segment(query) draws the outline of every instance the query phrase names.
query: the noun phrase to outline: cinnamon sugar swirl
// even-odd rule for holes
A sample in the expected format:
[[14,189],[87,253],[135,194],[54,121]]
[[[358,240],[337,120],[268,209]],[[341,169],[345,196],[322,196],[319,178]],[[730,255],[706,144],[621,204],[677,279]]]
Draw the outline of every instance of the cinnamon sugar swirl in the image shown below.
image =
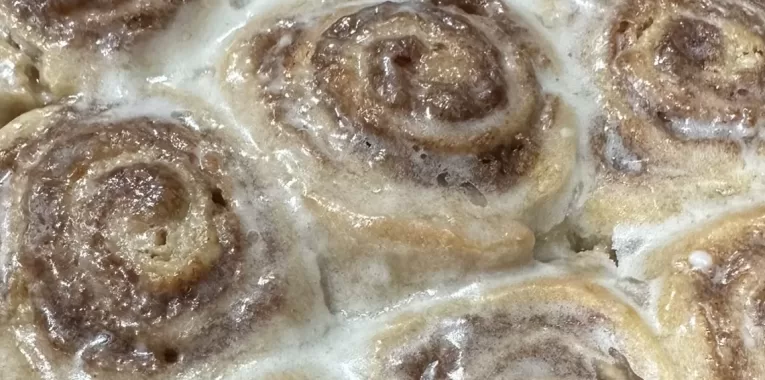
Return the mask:
[[[86,0],[3,0],[0,4],[0,8],[9,15],[12,22],[19,24],[17,29],[27,37],[37,42],[45,42],[91,48],[112,49],[130,44],[148,32],[160,29],[170,22],[176,11],[187,0],[100,0],[96,1]],[[21,32],[26,29],[29,33]]]
[[765,327],[765,284],[762,279],[765,268],[765,211],[760,207],[751,211],[725,216],[677,238],[669,244],[646,255],[645,275],[649,278],[661,279],[662,291],[656,307],[659,320],[671,354],[694,379],[752,379],[761,377],[765,370]]
[[747,172],[745,158],[757,140],[765,112],[765,89],[763,79],[765,64],[765,8],[759,1],[734,1],[630,0],[617,8],[605,35],[601,81],[604,90],[607,116],[597,127],[598,131],[594,139],[595,154],[601,158],[601,182],[606,184],[596,190],[586,208],[588,223],[602,235],[617,222],[653,222],[678,213],[685,202],[711,200],[746,192],[756,173]]
[[639,313],[609,290],[586,279],[562,278],[540,278],[484,292],[475,299],[458,299],[413,316],[405,316],[395,321],[388,330],[376,339],[374,379],[447,379],[456,378],[477,379],[504,378],[629,380],[652,379],[681,379],[650,327],[643,322]]
[[2,255],[2,317],[37,370],[50,376],[72,378],[79,370],[93,376],[134,378],[185,371],[212,357],[225,364],[222,354],[253,353],[275,344],[286,337],[291,327],[305,320],[316,296],[293,245],[295,237],[278,208],[260,189],[255,169],[243,163],[222,137],[209,130],[197,130],[176,119],[55,107],[27,114],[0,131],[0,166],[3,172],[3,202],[11,206],[3,215],[5,229],[0,248]]
[[[148,63],[153,59],[150,53],[137,48],[140,44],[148,41],[159,32],[169,28],[182,7],[191,1],[181,0],[0,0],[0,28],[9,30],[12,37],[32,56],[39,71],[39,81],[57,98],[86,94],[91,95],[105,81],[106,74],[117,69],[122,73]],[[142,54],[127,54],[129,52],[142,51]]]
[[[330,232],[328,253],[322,260],[330,293],[343,289],[363,293],[366,299],[386,298],[398,287],[417,289],[432,270],[464,273],[508,267],[529,260],[535,232],[545,230],[562,217],[575,152],[574,129],[563,104],[544,90],[537,76],[555,69],[545,44],[501,1],[460,1],[416,1],[336,8],[329,13],[272,21],[268,27],[254,21],[239,34],[220,70],[225,90],[238,118],[248,126],[257,141],[266,142],[292,165],[298,165],[307,205]],[[345,293],[334,297],[340,304],[354,297]]]

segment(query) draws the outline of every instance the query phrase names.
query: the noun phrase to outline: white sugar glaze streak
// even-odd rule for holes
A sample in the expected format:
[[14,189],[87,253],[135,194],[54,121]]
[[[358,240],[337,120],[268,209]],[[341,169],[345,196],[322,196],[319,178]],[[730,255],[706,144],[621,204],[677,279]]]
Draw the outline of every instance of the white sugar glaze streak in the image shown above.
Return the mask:
[[[237,124],[216,83],[216,67],[237,30],[255,18],[273,14],[304,14],[316,9],[330,9],[336,2],[324,2],[251,0],[239,10],[223,1],[201,1],[182,10],[174,24],[153,41],[142,47],[141,62],[113,65],[115,71],[106,73],[99,87],[81,99],[83,103],[132,104],[116,111],[115,115],[126,117],[135,114],[171,117],[168,111],[174,104],[144,98],[146,89],[187,93],[208,103],[214,111],[220,128],[232,128],[232,132],[243,139],[243,146],[250,147],[240,153],[253,160],[277,160],[288,172],[296,170],[293,151],[266,152],[247,133],[247,127]],[[487,276],[467,286],[430,289],[410,297],[376,315],[363,316],[351,319],[339,316],[329,321],[319,321],[308,335],[319,337],[306,342],[296,338],[292,347],[249,362],[240,362],[226,372],[212,371],[204,367],[188,369],[180,378],[251,379],[260,378],[276,371],[302,369],[313,378],[363,379],[370,353],[372,335],[403,311],[416,311],[454,297],[475,297],[480,291],[538,276],[565,273],[559,266],[536,264],[502,276]],[[582,66],[581,52],[603,50],[603,41],[597,41],[593,47],[583,43],[592,39],[588,34],[593,25],[601,25],[611,4],[609,0],[505,0],[553,47],[556,72],[539,78],[545,91],[557,95],[575,111],[579,135],[579,163],[574,184],[574,207],[584,201],[595,177],[588,139],[594,118],[598,116],[600,100],[592,78],[592,68]],[[677,231],[731,209],[731,205],[743,208],[753,200],[750,195],[724,205],[690,205],[682,216],[657,226],[638,226],[620,225],[615,228],[614,243],[620,258],[619,278],[640,277],[639,255],[673,236]],[[273,192],[286,199],[305,241],[316,238],[310,231],[311,219],[300,203],[301,185],[297,180],[285,180]],[[644,311],[635,299],[645,298],[651,304],[657,283],[647,284],[639,296],[628,296],[617,279],[611,279],[601,284],[620,294],[625,301]],[[0,231],[7,231],[4,212],[9,206],[4,202],[0,207]],[[74,371],[72,378],[85,380],[91,378],[82,371]],[[757,172],[761,165],[751,159],[747,169]],[[314,261],[311,249],[305,249],[305,261]],[[7,187],[8,179],[0,176],[0,192]],[[6,258],[5,248],[0,237],[0,255]],[[645,314],[644,319],[655,324],[655,316]],[[45,373],[44,378],[54,379],[53,373]],[[595,62],[596,69],[602,68],[603,62]],[[242,189],[239,197],[246,197],[246,189]],[[318,268],[312,275],[318,276]]]

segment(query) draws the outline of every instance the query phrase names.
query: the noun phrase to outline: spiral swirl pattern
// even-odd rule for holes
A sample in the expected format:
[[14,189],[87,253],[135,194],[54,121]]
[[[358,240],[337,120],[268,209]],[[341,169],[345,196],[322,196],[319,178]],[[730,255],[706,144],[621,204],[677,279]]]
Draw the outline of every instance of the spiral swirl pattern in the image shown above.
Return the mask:
[[[466,0],[416,1],[344,7],[298,19],[267,20],[268,28],[255,21],[241,31],[222,64],[222,86],[238,118],[248,124],[254,139],[301,162],[297,181],[305,186],[305,204],[332,236],[320,261],[331,310],[360,311],[348,303],[361,298],[361,310],[422,289],[435,278],[422,273],[438,273],[455,280],[477,272],[501,270],[530,260],[535,231],[550,229],[550,220],[561,218],[576,151],[575,133],[562,102],[543,88],[541,77],[554,71],[550,50],[525,22],[501,1]],[[372,270],[381,275],[361,274]]]
[[761,54],[765,45],[765,9],[758,1],[739,1],[631,0],[619,4],[609,20],[602,38],[598,40],[599,83],[602,90],[604,104],[602,121],[596,122],[592,145],[598,172],[598,183],[584,208],[585,234],[609,235],[617,223],[659,222],[679,213],[690,203],[716,201],[723,197],[744,194],[753,186],[759,173],[749,170],[748,159],[761,160],[759,152],[750,156],[745,152],[761,143],[759,137],[765,105],[762,77],[765,60]]
[[242,53],[233,59],[229,71],[229,78],[251,77],[269,102],[278,121],[300,132],[317,152],[331,162],[341,152],[344,157],[349,151],[357,165],[370,165],[401,181],[426,186],[453,188],[466,193],[480,204],[483,192],[505,192],[537,163],[542,133],[554,120],[554,102],[542,93],[536,78],[534,64],[538,51],[533,49],[527,32],[508,16],[509,11],[498,1],[459,1],[455,2],[428,2],[382,3],[332,17],[315,24],[282,21],[268,31],[258,33],[247,41]]
[[46,42],[63,42],[81,47],[96,47],[102,50],[121,47],[129,44],[145,32],[162,28],[170,21],[178,9],[186,0],[43,0],[3,0],[2,4],[18,23],[35,30]]
[[674,372],[663,356],[661,348],[635,310],[620,301],[604,288],[586,281],[541,279],[491,292],[471,304],[460,305],[459,301],[442,309],[428,312],[426,317],[407,319],[395,324],[392,332],[379,340],[380,378],[414,379],[489,378],[600,379],[598,380],[673,378]]
[[623,95],[634,109],[659,124],[666,124],[673,135],[682,138],[719,138],[731,135],[733,126],[720,127],[708,133],[701,133],[683,121],[689,120],[704,123],[729,123],[752,127],[759,123],[765,110],[765,95],[763,77],[765,66],[765,9],[757,2],[654,0],[648,1],[630,1],[619,13],[610,30],[609,69]]
[[269,221],[270,211],[262,206],[251,211],[262,222],[244,236],[238,208],[232,202],[232,185],[228,179],[231,155],[215,136],[195,132],[177,122],[144,118],[104,121],[69,112],[39,136],[21,139],[0,155],[14,179],[12,186],[17,197],[16,217],[19,270],[13,285],[18,298],[14,303],[32,305],[34,323],[55,349],[81,357],[92,368],[114,371],[153,372],[222,350],[237,335],[272,317],[282,308],[285,290],[279,254],[285,250],[285,243]]
[[[648,255],[649,261],[647,270],[648,276],[662,279],[664,284],[658,306],[660,322],[666,327],[670,347],[679,355],[683,355],[695,378],[704,379],[742,379],[759,377],[765,365],[765,356],[761,353],[765,344],[765,310],[765,285],[762,280],[762,274],[765,269],[765,258],[762,253],[765,246],[765,220],[762,208],[747,213],[730,216],[680,238],[661,249]],[[673,331],[685,331],[674,335]]]

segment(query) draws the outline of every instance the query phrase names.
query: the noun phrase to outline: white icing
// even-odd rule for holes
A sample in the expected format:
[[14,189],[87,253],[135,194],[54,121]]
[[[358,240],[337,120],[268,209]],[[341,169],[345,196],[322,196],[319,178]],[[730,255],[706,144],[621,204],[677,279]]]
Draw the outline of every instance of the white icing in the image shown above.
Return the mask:
[[[176,119],[179,106],[160,98],[146,98],[144,88],[178,90],[199,98],[212,105],[229,128],[252,146],[243,155],[260,160],[272,159],[258,155],[258,142],[248,138],[247,127],[236,123],[219,89],[215,69],[236,31],[254,17],[285,7],[274,0],[254,0],[237,10],[226,1],[186,7],[171,28],[146,46],[143,59],[147,61],[148,69],[138,69],[131,66],[111,65],[113,71],[105,73],[96,90],[82,95],[82,102],[121,106],[114,108],[105,116],[123,118],[139,115]],[[326,322],[326,329],[314,327],[323,332],[309,334],[318,338],[306,344],[299,339],[293,339],[291,347],[251,361],[244,360],[224,373],[209,372],[204,368],[190,368],[181,375],[182,379],[216,378],[227,379],[252,379],[283,370],[305,370],[311,379],[366,379],[371,336],[378,332],[402,310],[413,312],[458,297],[466,298],[479,297],[483,290],[540,276],[566,273],[558,267],[547,265],[519,269],[514,273],[486,276],[481,280],[466,284],[451,284],[415,294],[387,307],[376,315],[366,315]],[[556,70],[546,71],[540,79],[544,91],[557,95],[576,112],[577,125],[587,126],[598,111],[595,88],[589,79],[589,69],[580,65],[578,56],[588,23],[588,17],[599,13],[600,5],[595,1],[580,0],[570,3],[559,1],[518,0],[509,2],[528,22],[551,43],[555,54]],[[304,239],[311,239],[310,247],[320,246],[323,238],[310,231],[311,219],[298,200],[303,188],[297,181],[285,181],[280,188],[270,190],[280,199],[292,199],[289,203]],[[272,156],[285,166],[287,172],[298,170],[293,151],[279,151]],[[383,265],[373,265],[359,275],[385,282],[388,276]],[[301,9],[315,7],[297,0],[288,14],[301,14]],[[588,133],[579,133],[581,152],[587,152]],[[49,378],[54,378],[54,369],[47,363],[39,369]],[[248,189],[240,189],[235,202],[245,202]],[[84,371],[76,370],[70,375],[79,379],[91,379]],[[393,206],[399,199],[390,199],[379,204],[384,208]],[[564,136],[572,136],[576,131],[572,127],[561,130]],[[315,258],[312,250],[307,250],[305,260],[310,263]],[[533,373],[537,363],[530,363],[527,373]],[[603,347],[607,346],[610,338],[603,335]],[[591,178],[584,168],[580,178]],[[580,152],[579,160],[587,160],[587,154]],[[242,224],[257,223],[245,217]],[[43,354],[32,360],[40,363]],[[379,193],[389,196],[383,187]],[[78,361],[72,364],[75,368],[82,364]],[[31,341],[34,334],[25,332]],[[235,83],[238,78],[227,78]],[[293,358],[311,358],[298,361]],[[318,269],[312,275],[318,277]]]
[[[104,75],[96,90],[83,96],[83,103],[125,104],[110,111],[109,117],[127,117],[141,115],[178,119],[179,106],[159,98],[145,99],[145,88],[176,90],[198,97],[211,105],[229,128],[249,146],[240,154],[254,160],[276,160],[288,174],[300,170],[295,156],[306,152],[294,151],[279,151],[266,158],[247,132],[247,127],[236,123],[217,85],[215,68],[237,30],[255,17],[286,6],[271,0],[254,0],[235,8],[228,1],[210,2],[215,4],[191,5],[184,9],[171,29],[145,47],[144,56],[149,69],[116,66]],[[253,379],[286,369],[304,370],[315,379],[365,379],[371,336],[402,310],[417,311],[449,299],[477,297],[486,289],[542,275],[556,275],[564,272],[558,267],[538,264],[512,273],[485,277],[470,284],[449,284],[413,295],[384,309],[379,315],[364,315],[350,319],[340,316],[326,319],[318,318],[309,335],[317,338],[307,343],[303,339],[288,337],[287,348],[250,361],[245,360],[224,373],[211,373],[203,368],[191,368],[179,378],[186,379],[210,378],[231,379]],[[590,155],[589,132],[600,109],[600,99],[590,74],[592,68],[582,66],[580,55],[590,27],[603,19],[607,5],[605,0],[509,0],[510,7],[516,10],[553,45],[557,69],[546,72],[540,79],[544,91],[558,95],[575,111],[577,125],[581,126],[576,186],[581,197],[576,199],[574,205],[579,205],[594,185],[594,164]],[[623,277],[641,277],[640,256],[676,236],[678,232],[732,209],[750,207],[753,197],[747,196],[715,204],[689,204],[686,212],[659,225],[619,225],[614,229],[613,244],[619,259],[619,275]],[[304,187],[295,180],[283,180],[278,188],[267,190],[277,199],[286,199],[306,247],[321,247],[324,237],[311,233],[312,220],[299,200]],[[607,142],[608,155],[624,158],[628,169],[640,171],[642,164],[618,137]],[[675,128],[691,137],[723,137],[719,128],[676,124]],[[708,270],[714,267],[714,260],[707,252],[695,251],[688,254],[688,262],[694,269]],[[384,284],[390,279],[384,264],[370,266],[360,274]],[[39,363],[44,378],[55,379],[51,366],[40,352],[29,352],[30,360]],[[3,195],[0,207],[0,231],[7,231],[8,198]],[[661,283],[653,280],[642,295],[653,305]],[[318,278],[314,249],[305,249],[304,258],[313,270],[312,276]],[[521,372],[534,375],[542,371],[540,362],[522,363]],[[18,339],[34,348],[35,333],[18,330]],[[0,61],[0,81],[10,82],[8,63]],[[747,171],[763,172],[761,163],[753,158],[747,161]],[[6,268],[7,248],[0,237],[0,266]],[[648,314],[647,308],[639,308],[645,320],[657,327],[656,315]],[[295,0],[291,14],[300,14],[308,6],[299,0]],[[237,202],[245,202],[251,189],[241,188],[235,196]],[[737,128],[733,132],[738,140],[749,136],[753,131]],[[612,337],[604,335],[598,339],[602,348],[612,344]],[[378,202],[382,208],[395,206],[399,198]],[[91,379],[84,371],[77,371],[71,378]],[[384,187],[369,196],[391,196]],[[259,221],[244,217],[245,229]],[[573,127],[561,130],[566,137],[574,134]],[[197,130],[192,118],[179,117]],[[5,192],[7,181],[0,177],[0,188]],[[595,61],[596,68],[602,68],[603,61]],[[624,296],[625,302],[635,304],[630,297]],[[231,84],[240,79],[229,77]],[[332,1],[321,1],[329,7]],[[614,283],[603,283],[611,289]]]
[[695,269],[705,271],[710,269],[714,267],[714,259],[707,251],[698,250],[690,253],[688,257],[688,261],[692,268]]

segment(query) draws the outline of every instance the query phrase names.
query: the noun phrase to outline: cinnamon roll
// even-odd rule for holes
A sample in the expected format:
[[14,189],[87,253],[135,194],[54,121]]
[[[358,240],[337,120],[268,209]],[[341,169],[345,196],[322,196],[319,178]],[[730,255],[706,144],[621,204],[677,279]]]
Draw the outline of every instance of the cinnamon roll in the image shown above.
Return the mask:
[[376,340],[374,373],[373,378],[386,379],[477,379],[500,378],[631,380],[646,379],[679,379],[675,368],[651,329],[641,318],[639,313],[614,293],[587,279],[567,278],[541,278],[485,292],[474,299],[459,299],[417,314],[400,318]]
[[[292,244],[296,239],[278,208],[264,191],[254,170],[215,132],[193,128],[200,122],[142,115],[127,116],[123,111],[96,112],[63,106],[24,115],[0,132],[0,167],[3,171],[3,201],[11,206],[4,216],[5,233],[0,244],[4,274],[0,289],[4,297],[0,315],[15,335],[22,350],[39,371],[71,379],[75,370],[110,378],[130,378],[186,370],[212,356],[222,363],[228,356],[245,351],[252,353],[268,348],[307,318],[315,296],[300,258]],[[207,363],[205,369],[214,368],[216,363]]]
[[[273,21],[267,28],[254,21],[236,39],[220,70],[225,91],[239,119],[249,127],[256,140],[268,143],[284,160],[296,160],[308,208],[330,229],[329,254],[324,260],[328,287],[368,291],[356,286],[374,279],[347,268],[382,270],[380,294],[397,287],[396,278],[408,285],[420,282],[428,268],[498,269],[530,259],[534,232],[545,230],[562,218],[575,152],[574,129],[564,106],[541,86],[539,76],[555,71],[547,46],[501,1],[416,1],[336,8],[331,13]],[[350,287],[335,275],[359,279]]]
[[730,215],[690,232],[646,256],[646,277],[662,280],[662,290],[656,307],[671,355],[684,365],[693,379],[759,379],[765,372],[765,308],[765,284],[762,279],[765,266],[765,210],[758,208],[751,211]]
[[687,201],[703,201],[746,192],[756,174],[746,170],[747,151],[757,141],[765,112],[763,72],[765,68],[765,8],[759,1],[738,1],[630,0],[618,7],[605,36],[601,77],[607,115],[597,126],[598,132],[594,139],[595,154],[600,160],[602,186],[597,188],[587,206],[588,222],[596,228],[609,229],[620,219],[626,222],[656,221],[679,212]]
[[40,105],[42,100],[41,95],[36,87],[36,83],[38,75],[36,67],[32,64],[32,60],[0,32],[0,128],[17,116]]

